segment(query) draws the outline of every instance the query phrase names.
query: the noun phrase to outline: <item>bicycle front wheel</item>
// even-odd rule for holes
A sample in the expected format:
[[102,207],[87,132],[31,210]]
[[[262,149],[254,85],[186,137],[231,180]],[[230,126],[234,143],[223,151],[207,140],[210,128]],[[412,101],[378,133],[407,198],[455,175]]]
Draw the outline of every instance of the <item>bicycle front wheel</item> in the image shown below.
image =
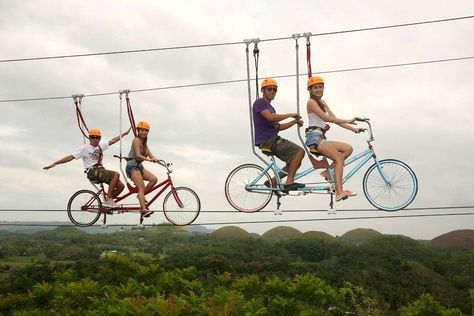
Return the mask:
[[[264,183],[267,181],[271,184],[271,176],[261,167],[254,164],[245,164],[239,166],[232,171],[228,176],[225,183],[225,196],[232,207],[241,212],[255,212],[259,211],[268,205],[272,197],[272,191],[266,188]],[[263,190],[252,190],[247,186],[261,176],[260,180],[253,185],[256,187],[261,187]]]
[[168,221],[174,225],[182,226],[188,225],[195,221],[199,214],[201,206],[199,197],[192,189],[185,187],[178,187],[174,188],[175,196],[173,193],[173,189],[168,193],[164,199],[163,204],[163,210],[164,214]]
[[379,209],[386,211],[396,211],[404,208],[410,204],[414,199],[418,190],[418,182],[415,174],[408,165],[398,160],[392,159],[386,159],[372,165],[365,174],[363,181],[363,188],[365,196],[372,205]]
[[97,222],[101,214],[102,203],[98,195],[92,191],[88,190],[80,190],[73,194],[70,199],[67,206],[67,213],[69,218],[74,225],[81,227],[87,227],[92,225]]

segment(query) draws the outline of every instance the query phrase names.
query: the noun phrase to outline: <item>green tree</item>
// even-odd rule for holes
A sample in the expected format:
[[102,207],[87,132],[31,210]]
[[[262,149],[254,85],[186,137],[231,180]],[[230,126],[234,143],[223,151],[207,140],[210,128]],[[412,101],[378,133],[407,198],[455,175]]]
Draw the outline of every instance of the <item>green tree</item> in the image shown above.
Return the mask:
[[443,307],[440,303],[435,300],[430,294],[423,294],[414,302],[405,307],[400,308],[400,314],[403,316],[461,316],[463,315],[460,310],[456,309],[451,309]]

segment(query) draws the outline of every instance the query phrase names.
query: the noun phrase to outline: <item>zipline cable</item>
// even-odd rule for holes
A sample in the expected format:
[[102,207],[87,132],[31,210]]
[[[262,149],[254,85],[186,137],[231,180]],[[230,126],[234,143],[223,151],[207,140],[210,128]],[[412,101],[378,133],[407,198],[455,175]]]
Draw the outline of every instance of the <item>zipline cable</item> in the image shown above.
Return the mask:
[[[465,205],[461,206],[436,206],[416,207],[404,208],[403,211],[415,211],[438,210],[466,209],[474,209],[474,205]],[[62,209],[23,209],[0,209],[0,212],[65,212],[68,210]],[[286,210],[282,210],[283,213],[288,212],[327,212],[327,209],[290,209]],[[337,212],[368,212],[373,211],[384,212],[380,210],[375,208],[369,209],[338,209]],[[236,210],[211,210],[209,211],[202,211],[199,213],[226,213],[245,214],[249,214],[249,213],[234,211]],[[269,212],[275,212],[272,210],[267,211],[260,211],[254,214]]]
[[[56,59],[75,58],[96,56],[111,55],[137,53],[184,49],[199,48],[237,45],[245,43],[245,42],[240,41],[235,42],[227,42],[206,44],[190,45],[157,48],[139,49],[115,51],[79,54],[61,55],[37,57],[10,59],[6,59],[0,60],[0,63],[21,62],[28,61],[49,60]],[[313,36],[323,36],[358,32],[379,30],[386,29],[395,28],[437,23],[454,21],[474,18],[474,14],[473,15],[465,16],[433,20],[407,23],[383,26],[371,27],[328,32],[311,34]],[[292,39],[291,35],[290,37],[283,37],[264,39],[261,42],[285,40]]]
[[[369,70],[389,68],[411,66],[436,63],[459,61],[474,59],[474,56],[466,56],[464,57],[459,57],[442,59],[422,61],[404,63],[373,66],[362,67],[333,70],[319,71],[318,74],[328,74],[346,72]],[[197,83],[193,84],[177,85],[160,87],[129,90],[135,93],[156,91],[195,87],[208,86],[224,84],[228,84],[245,82],[249,79],[236,79],[234,80],[228,80],[211,82]],[[32,101],[61,100],[70,98],[70,96],[53,96],[51,97],[19,98],[15,99],[6,99],[0,100],[0,103],[27,102]],[[109,92],[90,94],[85,94],[84,97],[95,97],[113,95],[117,94],[119,92],[115,91],[113,92]],[[283,78],[296,77],[295,73],[290,75],[280,75],[268,76],[275,78]],[[300,76],[307,76],[306,72],[305,74],[300,74]]]
[[[345,217],[335,218],[322,218],[300,219],[273,220],[253,221],[222,222],[196,223],[189,224],[188,226],[231,225],[246,224],[256,224],[279,223],[304,222],[329,221],[354,220],[388,219],[401,218],[435,217],[452,216],[463,216],[474,215],[474,211],[469,213],[445,213],[429,214],[407,215],[376,216]],[[0,222],[0,226],[10,226],[43,227],[70,226],[76,227],[72,224],[68,225],[56,224],[43,224],[38,222],[34,223],[10,222]],[[107,224],[107,226],[138,226],[135,224]],[[159,226],[155,224],[147,224],[146,226]],[[97,227],[98,225],[91,226],[92,227]]]

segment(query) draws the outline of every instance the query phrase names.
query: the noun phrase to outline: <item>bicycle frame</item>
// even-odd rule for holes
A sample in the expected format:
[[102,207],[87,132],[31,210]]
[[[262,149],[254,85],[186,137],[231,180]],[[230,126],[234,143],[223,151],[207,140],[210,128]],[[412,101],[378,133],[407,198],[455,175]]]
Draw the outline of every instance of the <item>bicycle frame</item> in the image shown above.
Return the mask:
[[[264,172],[251,182],[247,187],[248,190],[257,191],[281,191],[283,188],[283,184],[281,180],[280,174],[286,174],[288,173],[277,165],[274,156],[270,156],[271,161],[264,170]],[[377,165],[377,169],[385,183],[390,184],[389,180],[383,172],[377,159],[375,152],[371,143],[374,140],[370,123],[366,119],[364,122],[368,124],[369,130],[368,149],[354,156],[347,158],[344,163],[344,167],[358,161],[358,163],[347,173],[343,176],[342,183],[344,183],[352,177],[356,173],[372,158]],[[322,183],[314,186],[306,186],[297,190],[297,192],[310,193],[314,191],[327,191],[329,194],[333,192],[333,183]],[[269,172],[271,170],[273,171],[278,187],[276,188],[271,188],[260,185],[256,185],[257,182],[261,180],[265,173]],[[297,180],[302,178],[316,170],[313,166],[303,171],[296,173],[294,179]],[[327,169],[333,181],[333,167]]]
[[[147,202],[147,206],[150,207],[157,198],[169,187],[170,187],[174,198],[179,206],[183,208],[183,204],[176,193],[176,191],[173,182],[169,173],[167,179],[157,184],[149,191],[145,193],[145,196],[158,189],[161,188],[153,197],[150,201]],[[138,206],[128,206],[123,204],[119,207],[111,208],[107,208],[103,207],[100,210],[104,215],[103,223],[105,226],[106,222],[107,211],[129,212],[130,211],[140,211],[142,207]],[[121,196],[115,198],[113,202],[117,203],[121,201],[138,192],[138,188],[131,186],[127,181],[127,186],[128,192]],[[102,183],[101,183],[99,188],[93,184],[96,189],[98,190],[97,195],[102,196],[104,200],[107,198],[107,194]],[[142,217],[141,220],[142,223]]]

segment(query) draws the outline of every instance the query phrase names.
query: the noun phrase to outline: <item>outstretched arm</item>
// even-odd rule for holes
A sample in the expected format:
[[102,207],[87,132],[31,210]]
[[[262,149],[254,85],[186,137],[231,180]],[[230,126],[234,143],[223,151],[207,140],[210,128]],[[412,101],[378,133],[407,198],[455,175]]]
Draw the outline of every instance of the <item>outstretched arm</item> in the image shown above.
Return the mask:
[[45,170],[47,170],[56,166],[56,165],[66,163],[71,161],[74,160],[74,156],[73,155],[69,155],[65,157],[64,157],[57,161],[43,168]]
[[[355,121],[355,117],[353,120],[349,120],[349,122],[345,123],[335,123],[337,124],[341,127],[349,130],[355,133],[358,133],[364,130],[361,128],[355,127],[351,125],[356,125]],[[326,108],[330,116],[335,117],[336,117],[331,110],[326,103]]]
[[165,167],[166,167],[166,164],[161,161],[154,156],[151,152],[148,147],[148,144],[146,149],[147,151],[147,155],[150,159],[147,160],[151,162],[157,163]]
[[314,100],[310,99],[307,104],[308,109],[317,115],[323,120],[326,122],[335,123],[341,126],[345,124],[355,124],[355,119],[345,119],[337,118],[330,109],[328,105],[323,101],[322,101],[326,111],[323,111],[319,106]]
[[129,129],[120,135],[118,135],[113,138],[109,140],[109,145],[113,145],[115,143],[120,140],[120,136],[125,136],[130,132],[131,128],[131,126]]

